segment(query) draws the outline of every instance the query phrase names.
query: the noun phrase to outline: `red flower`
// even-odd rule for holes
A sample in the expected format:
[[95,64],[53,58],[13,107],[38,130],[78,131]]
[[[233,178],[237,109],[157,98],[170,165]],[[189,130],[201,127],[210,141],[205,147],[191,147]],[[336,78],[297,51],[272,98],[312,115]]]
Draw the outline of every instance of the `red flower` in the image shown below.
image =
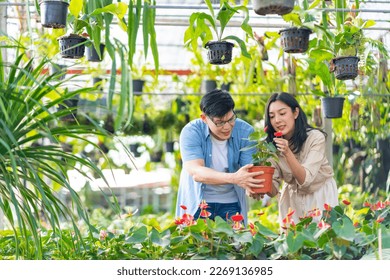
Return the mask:
[[379,209],[383,209],[387,206],[381,201],[379,201],[375,204],[376,206],[377,211]]
[[371,203],[367,202],[364,202],[363,206],[366,207],[371,207]]
[[309,211],[308,213],[310,217],[317,217],[322,215],[320,214],[322,214],[320,209],[319,208],[315,208],[315,209]]
[[293,210],[290,208],[288,213],[287,216],[290,217],[295,213],[295,210]]
[[359,226],[359,222],[355,222],[353,225],[354,227],[358,227]]
[[326,229],[331,227],[331,226],[322,220],[318,223],[318,228],[322,229],[325,228]]
[[276,132],[274,134],[275,137],[279,137],[283,136],[283,133],[280,131]]
[[249,224],[250,229],[250,233],[252,234],[253,237],[256,233],[256,230],[254,224],[252,223]]
[[329,205],[325,203],[324,205],[324,209],[327,211],[331,211],[332,209],[333,208]]
[[187,210],[187,207],[184,205],[180,205],[180,206],[183,210]]
[[256,214],[259,216],[266,214],[265,213],[261,211],[258,213]]
[[200,210],[201,209],[205,209],[208,208],[208,205],[206,201],[204,200],[203,199],[199,205]]
[[267,132],[268,128],[268,126],[265,126],[264,128],[264,132]]
[[200,217],[207,218],[212,215],[211,214],[211,213],[205,209],[202,209],[200,213]]
[[237,215],[234,215],[230,218],[235,222],[239,222],[243,220],[244,218],[241,214],[237,213],[235,214]]
[[350,205],[351,203],[351,202],[345,199],[342,201],[345,205]]
[[381,223],[384,221],[384,217],[378,217],[376,221],[376,222]]

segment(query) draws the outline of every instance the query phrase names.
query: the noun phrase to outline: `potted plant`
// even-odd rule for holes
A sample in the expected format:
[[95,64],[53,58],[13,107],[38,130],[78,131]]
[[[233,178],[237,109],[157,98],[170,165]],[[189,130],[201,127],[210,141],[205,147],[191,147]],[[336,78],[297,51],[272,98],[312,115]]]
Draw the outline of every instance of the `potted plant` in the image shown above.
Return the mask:
[[37,10],[40,15],[41,19],[41,23],[43,27],[57,29],[66,27],[66,23],[68,12],[68,8],[69,4],[68,1],[62,0],[46,0],[38,1],[40,0],[35,0],[35,5],[38,9]]
[[254,0],[252,1],[253,5],[253,9],[256,14],[260,15],[275,14],[282,15],[290,13],[293,9],[295,0]]
[[[262,171],[265,173],[254,178],[258,179],[265,179],[264,186],[263,188],[253,188],[252,190],[257,193],[262,193],[264,194],[272,192],[272,177],[275,169],[272,165],[271,161],[272,159],[277,161],[278,159],[277,153],[278,151],[274,144],[266,142],[267,136],[267,127],[263,128],[265,129],[260,129],[253,132],[247,139],[253,143],[248,146],[241,149],[241,151],[244,151],[256,148],[256,152],[252,156],[252,163],[255,165],[249,169],[249,172],[255,172]],[[277,137],[281,137],[280,132],[276,132],[275,135]]]
[[281,45],[284,51],[288,53],[303,53],[307,51],[309,44],[309,38],[312,31],[315,27],[314,25],[315,19],[312,13],[312,9],[317,7],[320,2],[314,2],[310,7],[308,0],[303,0],[302,5],[302,9],[299,5],[295,6],[292,12],[282,16],[286,22],[290,22],[293,26],[288,28],[283,29],[279,31],[281,41]]
[[243,55],[249,58],[251,57],[247,50],[245,42],[241,39],[234,35],[231,35],[224,37],[223,34],[226,27],[234,15],[240,11],[244,12],[244,17],[241,26],[241,28],[247,36],[253,38],[253,34],[251,26],[248,24],[249,18],[249,13],[247,8],[243,5],[230,6],[226,0],[221,0],[219,10],[215,12],[210,0],[204,0],[208,8],[209,13],[201,12],[196,12],[192,13],[189,20],[190,24],[186,30],[184,36],[184,44],[195,53],[198,51],[198,39],[201,39],[203,46],[208,49],[208,58],[211,64],[226,64],[231,62],[232,56],[232,48],[235,45],[227,40],[232,40],[237,42]]

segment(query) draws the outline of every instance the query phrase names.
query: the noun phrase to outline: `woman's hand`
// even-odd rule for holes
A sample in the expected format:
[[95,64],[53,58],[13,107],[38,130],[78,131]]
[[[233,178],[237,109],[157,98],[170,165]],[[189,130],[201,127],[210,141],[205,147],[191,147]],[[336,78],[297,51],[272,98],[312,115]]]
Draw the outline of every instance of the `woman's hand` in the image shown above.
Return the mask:
[[291,151],[289,147],[289,141],[283,138],[276,138],[275,136],[274,141],[275,143],[277,148],[283,155],[287,155]]

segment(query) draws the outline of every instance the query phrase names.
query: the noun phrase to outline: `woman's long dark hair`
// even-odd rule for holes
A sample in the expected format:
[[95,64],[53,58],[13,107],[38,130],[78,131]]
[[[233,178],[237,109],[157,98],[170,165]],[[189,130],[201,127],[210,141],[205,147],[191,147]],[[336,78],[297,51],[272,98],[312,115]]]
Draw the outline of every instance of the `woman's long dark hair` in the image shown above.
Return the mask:
[[298,107],[299,113],[295,121],[295,129],[293,135],[289,141],[289,143],[294,154],[301,152],[302,147],[308,136],[307,132],[311,130],[316,129],[322,132],[326,137],[326,133],[320,129],[312,127],[308,124],[307,117],[305,113],[301,108],[294,96],[290,94],[285,92],[275,93],[269,98],[266,106],[265,121],[265,126],[268,126],[267,132],[268,136],[267,138],[267,142],[273,142],[275,130],[273,128],[270,121],[269,112],[269,108],[272,103],[278,100],[284,103],[290,107],[293,113]]

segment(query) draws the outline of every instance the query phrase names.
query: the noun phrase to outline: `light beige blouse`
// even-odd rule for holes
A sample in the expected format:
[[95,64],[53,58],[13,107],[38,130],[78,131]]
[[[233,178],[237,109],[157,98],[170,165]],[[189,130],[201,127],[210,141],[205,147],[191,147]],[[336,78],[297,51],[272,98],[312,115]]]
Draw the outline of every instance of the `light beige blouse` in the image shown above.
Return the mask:
[[278,194],[280,185],[283,184],[279,201],[279,211],[280,219],[283,219],[287,214],[289,208],[295,210],[294,219],[295,223],[299,222],[299,217],[303,217],[311,210],[315,208],[324,209],[324,203],[334,206],[338,204],[337,186],[333,177],[333,170],[328,161],[325,154],[325,149],[326,145],[323,133],[317,130],[312,130],[308,132],[308,137],[299,153],[294,155],[306,170],[306,177],[303,184],[299,184],[292,174],[291,170],[283,156],[279,156],[279,162],[272,162],[275,169],[273,177],[273,194]]

